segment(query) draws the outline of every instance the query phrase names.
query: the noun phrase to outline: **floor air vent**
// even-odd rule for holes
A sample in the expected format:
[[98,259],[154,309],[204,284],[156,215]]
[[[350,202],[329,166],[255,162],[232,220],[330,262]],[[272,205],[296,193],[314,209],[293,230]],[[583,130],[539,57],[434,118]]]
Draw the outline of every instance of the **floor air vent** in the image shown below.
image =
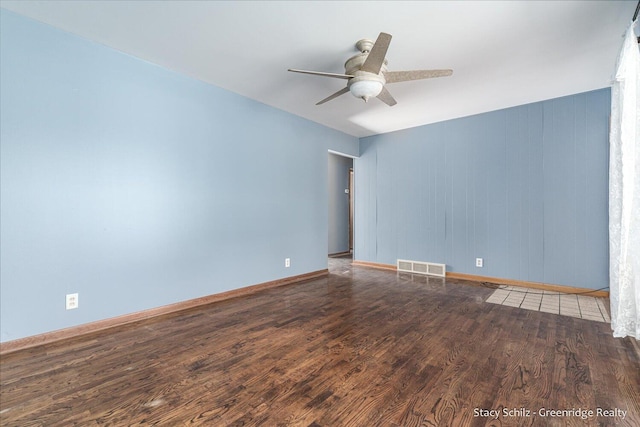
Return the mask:
[[397,270],[400,272],[404,272],[420,274],[431,275],[445,277],[446,269],[445,264],[432,263],[406,260],[397,259]]

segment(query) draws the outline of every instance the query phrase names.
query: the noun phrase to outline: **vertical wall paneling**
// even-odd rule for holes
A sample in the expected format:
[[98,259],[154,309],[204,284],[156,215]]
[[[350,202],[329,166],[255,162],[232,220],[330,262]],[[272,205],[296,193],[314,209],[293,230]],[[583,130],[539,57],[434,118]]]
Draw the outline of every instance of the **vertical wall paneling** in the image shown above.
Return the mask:
[[355,206],[354,255],[354,259],[369,260],[373,260],[377,259],[377,235],[376,231],[377,225],[376,198],[376,177],[377,155],[375,147],[371,147],[366,143],[361,143],[360,150],[360,157],[365,157],[367,160],[363,162],[354,161],[355,194],[356,200]]
[[[606,284],[608,277],[608,262],[609,258],[608,243],[608,227],[601,226],[603,218],[608,222],[608,172],[609,150],[608,138],[609,132],[609,111],[607,106],[605,121],[603,118],[603,106],[610,105],[610,94],[608,90],[587,93],[584,97],[584,132],[580,133],[580,142],[578,146],[583,154],[578,165],[582,172],[577,179],[581,196],[576,199],[579,204],[577,210],[580,214],[583,226],[578,229],[579,234],[575,244],[580,250],[581,256],[578,260],[579,265],[602,265],[602,259],[607,260],[606,267],[606,272],[601,272],[598,282]],[[576,273],[576,282],[580,283],[589,280],[590,271],[578,269]],[[603,161],[607,167],[602,166]],[[601,242],[607,242],[604,246]]]
[[[367,172],[359,177],[364,185],[370,185],[366,198],[356,193],[356,203],[360,210],[375,205],[379,216],[365,215],[356,225],[356,259],[391,264],[399,258],[445,263],[449,271],[596,289],[608,285],[608,226],[607,203],[609,88],[361,139],[362,156],[354,161],[356,169]],[[484,258],[484,268],[475,267],[475,257]],[[369,244],[374,241],[378,244],[374,252]]]

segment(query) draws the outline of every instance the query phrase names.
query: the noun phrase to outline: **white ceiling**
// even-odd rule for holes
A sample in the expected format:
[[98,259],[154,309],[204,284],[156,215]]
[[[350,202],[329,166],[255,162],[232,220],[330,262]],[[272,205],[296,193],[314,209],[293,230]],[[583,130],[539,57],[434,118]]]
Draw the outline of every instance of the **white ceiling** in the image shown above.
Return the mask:
[[[601,88],[609,86],[619,48],[636,6],[637,1],[433,1],[411,2],[360,1],[348,2],[326,1],[241,1],[2,1],[2,7],[146,60],[355,136],[367,136]],[[285,70],[292,68],[342,73],[344,62],[356,53],[355,42],[363,38],[375,39],[381,30],[394,35],[387,55],[389,70],[453,68],[453,77],[391,84],[387,87],[399,103],[390,108],[375,98],[366,104],[348,94],[317,107],[316,102],[344,87],[344,80],[290,73]]]

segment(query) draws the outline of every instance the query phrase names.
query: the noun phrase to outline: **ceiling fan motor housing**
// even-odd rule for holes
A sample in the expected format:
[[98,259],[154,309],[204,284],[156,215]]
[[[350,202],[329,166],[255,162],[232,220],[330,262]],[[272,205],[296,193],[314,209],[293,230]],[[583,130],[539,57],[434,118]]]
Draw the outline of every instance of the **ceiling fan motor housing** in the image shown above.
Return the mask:
[[[366,50],[361,53],[354,56],[347,60],[345,64],[345,74],[355,76],[346,83],[353,96],[360,98],[367,102],[370,97],[376,97],[381,91],[386,82],[384,74],[387,70],[386,64],[389,62],[385,59],[378,75],[370,72],[361,71],[361,68],[368,56],[370,51]],[[362,40],[357,44],[359,45],[368,40]]]

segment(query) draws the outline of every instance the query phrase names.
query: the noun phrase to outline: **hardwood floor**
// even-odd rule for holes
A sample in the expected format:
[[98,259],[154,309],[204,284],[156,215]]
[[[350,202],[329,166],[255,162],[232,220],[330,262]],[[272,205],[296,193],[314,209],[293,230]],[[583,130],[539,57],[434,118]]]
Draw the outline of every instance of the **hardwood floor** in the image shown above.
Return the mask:
[[[275,289],[67,341],[2,356],[0,367],[0,426],[177,425],[236,426],[491,426],[640,426],[640,359],[634,339],[613,339],[609,324],[483,302],[493,290],[476,283],[396,274],[392,272],[352,266],[343,260],[332,260],[328,277]],[[559,414],[539,413],[541,409],[574,411]],[[593,416],[580,412],[592,410]]]

